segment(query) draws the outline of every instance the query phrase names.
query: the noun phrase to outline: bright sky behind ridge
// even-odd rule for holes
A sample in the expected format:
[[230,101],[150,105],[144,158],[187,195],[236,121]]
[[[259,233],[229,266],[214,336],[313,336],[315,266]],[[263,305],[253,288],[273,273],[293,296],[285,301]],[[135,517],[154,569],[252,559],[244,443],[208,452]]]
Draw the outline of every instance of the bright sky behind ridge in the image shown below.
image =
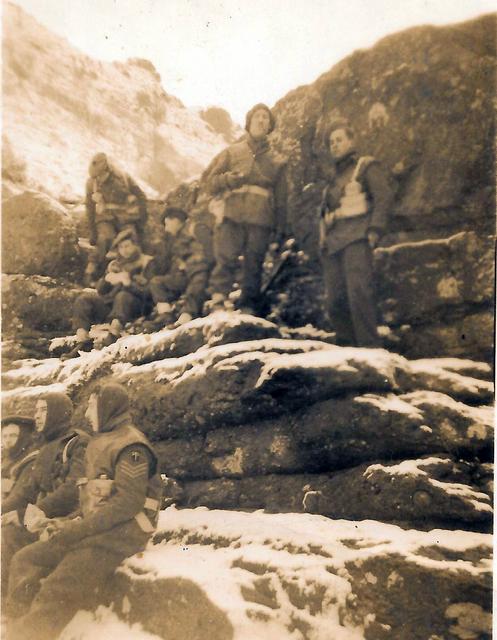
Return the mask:
[[496,10],[496,0],[36,0],[14,1],[52,31],[67,38],[72,44],[92,57],[111,61],[139,57],[151,60],[161,75],[164,89],[179,98],[188,106],[220,105],[227,109],[235,120],[242,124],[245,112],[255,103],[262,101],[272,105],[289,91],[302,84],[310,83],[344,57],[359,48],[368,48],[383,36],[420,24],[446,24],[465,20]]

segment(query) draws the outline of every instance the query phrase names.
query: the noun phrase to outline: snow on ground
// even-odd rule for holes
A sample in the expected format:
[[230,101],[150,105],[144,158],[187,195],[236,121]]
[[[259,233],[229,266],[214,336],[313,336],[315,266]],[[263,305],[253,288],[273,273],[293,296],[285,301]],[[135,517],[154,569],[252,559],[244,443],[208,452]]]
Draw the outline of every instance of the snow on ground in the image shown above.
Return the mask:
[[130,626],[125,622],[117,617],[113,611],[105,607],[101,606],[94,612],[82,611],[78,612],[59,636],[59,640],[160,640],[158,636],[150,634],[142,629],[140,624],[136,623]]
[[[352,522],[341,520],[335,521],[308,514],[277,514],[232,512],[202,508],[178,510],[173,506],[161,513],[155,545],[150,544],[143,555],[132,557],[121,570],[132,580],[157,580],[169,578],[184,578],[198,584],[213,604],[226,613],[235,630],[234,640],[251,640],[267,638],[282,640],[303,637],[298,633],[289,633],[295,616],[313,629],[308,637],[317,639],[356,640],[364,638],[364,627],[343,626],[341,614],[351,590],[350,576],[347,569],[347,563],[360,564],[371,556],[399,554],[407,561],[437,571],[457,573],[463,571],[475,576],[491,570],[491,561],[436,560],[420,553],[420,549],[435,546],[459,554],[476,547],[492,547],[492,536],[461,531],[434,530],[430,532],[407,531],[394,526],[372,521]],[[321,609],[314,606],[317,600],[322,603]]]

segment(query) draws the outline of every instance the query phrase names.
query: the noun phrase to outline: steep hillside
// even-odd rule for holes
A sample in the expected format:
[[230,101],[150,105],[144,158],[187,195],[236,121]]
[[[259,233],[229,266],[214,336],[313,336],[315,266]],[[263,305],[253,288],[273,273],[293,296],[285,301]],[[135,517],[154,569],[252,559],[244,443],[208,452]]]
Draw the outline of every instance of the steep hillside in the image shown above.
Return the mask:
[[82,194],[88,161],[95,152],[102,150],[107,152],[142,182],[149,192],[163,194],[178,183],[199,173],[216,152],[223,147],[236,130],[231,121],[225,123],[222,131],[194,110],[187,109],[178,99],[166,93],[161,84],[161,78],[150,62],[138,59],[111,63],[94,60],[74,48],[64,39],[50,32],[14,4],[5,3],[3,19],[3,178],[50,193],[54,197],[70,198]]

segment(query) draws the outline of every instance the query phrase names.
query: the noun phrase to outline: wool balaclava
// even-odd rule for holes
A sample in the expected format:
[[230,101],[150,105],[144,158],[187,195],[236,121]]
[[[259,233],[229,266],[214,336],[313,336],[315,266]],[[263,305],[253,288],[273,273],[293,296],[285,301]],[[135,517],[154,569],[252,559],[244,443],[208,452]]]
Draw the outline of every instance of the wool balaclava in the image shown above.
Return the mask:
[[270,120],[270,125],[268,135],[274,130],[276,123],[275,118],[271,110],[268,106],[263,103],[258,103],[253,107],[249,110],[246,116],[245,128],[248,133],[250,129],[250,123],[253,116],[257,110],[262,109],[266,110],[268,112]]
[[45,424],[41,432],[43,439],[48,442],[53,440],[65,434],[69,429],[73,413],[73,406],[71,400],[66,394],[54,392],[40,398],[47,403],[47,411]]
[[129,411],[129,398],[125,387],[117,383],[109,383],[101,387],[97,395],[97,411],[99,428],[99,432],[106,432],[111,431],[130,420]]

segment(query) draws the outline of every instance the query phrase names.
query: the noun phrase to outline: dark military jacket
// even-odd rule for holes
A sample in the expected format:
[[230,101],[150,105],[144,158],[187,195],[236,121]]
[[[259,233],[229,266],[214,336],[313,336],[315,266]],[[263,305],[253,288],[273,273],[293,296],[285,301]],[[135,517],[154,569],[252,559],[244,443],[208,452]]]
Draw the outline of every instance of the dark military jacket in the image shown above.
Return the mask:
[[[374,230],[381,234],[385,227],[388,213],[393,201],[393,193],[387,172],[378,161],[371,158],[359,173],[357,179],[366,195],[368,204],[368,211],[363,215],[347,218],[339,218],[327,229],[322,248],[327,254],[332,254],[342,250],[348,245],[359,240],[365,240],[369,231]],[[340,201],[344,194],[345,188],[351,181],[360,157],[355,151],[337,163],[335,176],[329,183],[324,190],[320,213],[332,212],[340,207]]]
[[127,224],[133,224],[137,227],[137,231],[142,234],[147,217],[146,198],[144,193],[134,180],[128,174],[110,169],[105,180],[101,181],[97,178],[88,178],[86,185],[86,209],[91,240],[96,237],[96,224],[100,222],[113,222],[120,228]]
[[170,273],[173,277],[179,274],[185,274],[189,281],[196,273],[207,271],[209,267],[209,263],[204,251],[203,244],[195,236],[197,232],[201,233],[201,228],[186,222],[175,237],[167,233],[164,236],[164,242],[161,253],[158,259],[157,273],[165,275]]

